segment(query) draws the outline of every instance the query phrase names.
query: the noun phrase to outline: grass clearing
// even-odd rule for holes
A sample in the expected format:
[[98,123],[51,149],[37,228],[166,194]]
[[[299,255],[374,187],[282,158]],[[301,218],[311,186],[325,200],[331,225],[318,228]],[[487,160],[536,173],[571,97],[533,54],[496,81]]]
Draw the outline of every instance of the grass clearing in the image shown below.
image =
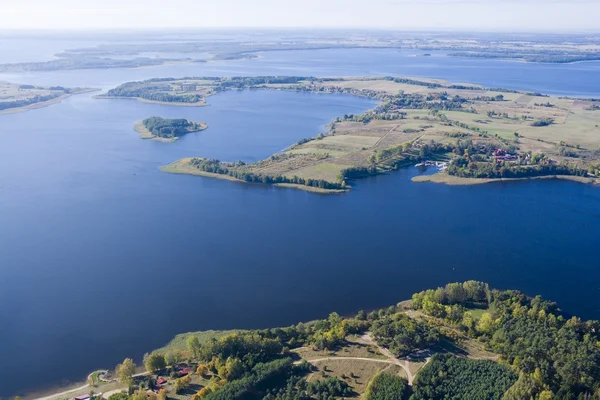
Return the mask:
[[379,372],[387,368],[389,364],[382,362],[359,360],[341,360],[330,360],[318,362],[314,364],[318,370],[307,377],[307,382],[325,379],[329,377],[335,377],[346,382],[353,390],[359,394],[364,393],[366,387],[371,379]]
[[292,350],[291,352],[296,354],[303,359],[307,360],[307,361],[329,357],[347,357],[370,358],[381,360],[385,360],[387,359],[384,355],[380,354],[376,346],[368,345],[357,341],[353,342],[354,339],[349,338],[347,343],[342,347],[333,351],[329,350],[315,350],[310,346]]

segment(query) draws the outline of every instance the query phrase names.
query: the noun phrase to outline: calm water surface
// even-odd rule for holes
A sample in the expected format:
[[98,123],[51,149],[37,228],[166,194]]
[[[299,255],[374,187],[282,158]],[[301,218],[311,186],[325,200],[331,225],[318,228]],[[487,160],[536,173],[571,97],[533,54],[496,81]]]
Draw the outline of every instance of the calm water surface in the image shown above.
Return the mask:
[[[409,169],[359,182],[353,191],[345,195],[324,196],[300,191],[160,173],[158,167],[182,157],[199,155],[229,160],[258,161],[302,138],[314,135],[338,114],[357,113],[374,106],[372,101],[343,96],[251,91],[226,93],[210,98],[208,108],[180,108],[120,100],[93,100],[90,94],[72,97],[58,105],[26,113],[0,116],[0,355],[0,397],[83,377],[94,368],[111,367],[128,355],[138,358],[180,332],[205,329],[256,328],[288,324],[325,316],[332,310],[345,313],[392,304],[419,290],[457,280],[480,279],[502,288],[517,288],[559,301],[564,310],[589,318],[600,318],[600,275],[597,244],[600,233],[600,189],[559,180],[463,187],[410,183],[417,170]],[[599,69],[597,64],[523,66],[515,63],[464,60],[406,57],[389,52],[367,51],[363,57],[351,51],[267,53],[259,60],[134,70],[71,71],[10,76],[14,81],[109,88],[124,81],[159,76],[252,74],[306,75],[342,75],[393,74],[433,76],[460,81],[521,87],[527,76],[537,78],[531,85],[541,91],[589,96],[600,92],[599,83],[585,80]],[[140,140],[132,129],[133,122],[151,115],[186,118],[208,122],[209,129],[169,144]],[[447,66],[444,77],[426,69],[434,63]],[[35,377],[35,382],[19,372],[27,368]],[[476,68],[482,62],[492,70]]]

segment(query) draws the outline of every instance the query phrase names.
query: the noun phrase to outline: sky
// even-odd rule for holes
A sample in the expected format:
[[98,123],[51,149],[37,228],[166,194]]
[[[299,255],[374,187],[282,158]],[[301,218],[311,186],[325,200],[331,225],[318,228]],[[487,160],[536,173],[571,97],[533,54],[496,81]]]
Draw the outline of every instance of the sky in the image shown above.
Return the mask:
[[496,31],[541,31],[545,32],[600,31],[600,0],[0,0],[0,29],[82,29],[197,28],[258,27],[380,28],[404,30],[421,29]]

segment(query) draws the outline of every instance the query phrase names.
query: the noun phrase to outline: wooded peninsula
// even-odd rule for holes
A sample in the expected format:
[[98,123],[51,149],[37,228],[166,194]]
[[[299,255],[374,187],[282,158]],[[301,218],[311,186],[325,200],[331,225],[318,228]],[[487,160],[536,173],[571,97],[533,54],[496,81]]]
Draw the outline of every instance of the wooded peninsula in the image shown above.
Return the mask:
[[196,332],[179,335],[164,347],[145,355],[143,361],[144,372],[137,373],[135,362],[128,357],[113,370],[90,374],[90,386],[68,394],[75,395],[85,392],[88,399],[100,390],[108,400],[201,400],[265,399],[270,400],[313,400],[360,398],[367,400],[478,400],[482,399],[497,400],[569,400],[600,399],[600,323],[565,315],[555,303],[537,296],[530,297],[516,290],[497,290],[482,282],[466,281],[416,293],[408,300],[389,307],[344,317],[332,312],[326,319],[280,328],[253,330]]
[[362,114],[338,116],[330,125],[328,130],[302,140],[270,158],[251,164],[233,160],[226,162],[195,157],[182,159],[162,169],[167,172],[192,174],[331,192],[348,191],[353,180],[391,171],[410,165],[436,165],[443,170],[437,174],[419,179],[452,184],[473,184],[505,179],[526,179],[542,177],[567,177],[583,182],[597,182],[600,175],[600,100],[548,96],[540,93],[528,92],[419,78],[389,77],[324,78],[307,77],[199,77],[177,79],[165,78],[126,83],[107,92],[107,97],[128,98],[179,105],[205,105],[207,97],[224,91],[253,89],[345,94],[379,100],[377,107]]
[[48,87],[25,84],[17,84],[8,82],[0,81],[0,114],[22,112],[55,104],[72,95],[95,91],[97,89],[83,88],[67,88],[60,86],[52,86]]

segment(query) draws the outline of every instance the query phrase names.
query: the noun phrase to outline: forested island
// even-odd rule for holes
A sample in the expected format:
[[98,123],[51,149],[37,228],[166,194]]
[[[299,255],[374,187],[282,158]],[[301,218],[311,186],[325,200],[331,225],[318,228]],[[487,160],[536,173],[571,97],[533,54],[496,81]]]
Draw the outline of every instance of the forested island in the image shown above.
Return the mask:
[[151,139],[166,142],[173,142],[177,140],[185,134],[204,130],[208,127],[205,123],[195,122],[184,119],[166,119],[154,116],[145,119],[135,124],[134,129],[140,134],[140,138],[145,139]]
[[22,112],[55,104],[72,95],[94,91],[97,89],[83,88],[67,88],[60,86],[38,86],[26,84],[19,84],[0,81],[0,114]]
[[143,361],[144,373],[136,373],[136,363],[128,357],[113,370],[90,376],[90,387],[68,393],[74,395],[101,391],[108,400],[220,399],[315,400],[359,398],[366,400],[525,400],[600,400],[600,322],[583,320],[563,313],[556,303],[537,297],[530,297],[516,290],[497,290],[482,282],[466,281],[416,293],[411,299],[389,307],[344,317],[332,312],[328,318],[281,328],[257,330],[195,332],[179,335],[164,347],[145,355]]
[[362,114],[338,116],[330,125],[328,130],[302,140],[270,158],[250,164],[234,160],[226,162],[198,157],[188,157],[163,168],[167,172],[192,174],[257,183],[272,184],[330,193],[349,190],[353,180],[391,171],[410,165],[436,165],[443,170],[436,174],[415,179],[454,184],[472,184],[504,179],[526,179],[542,177],[557,177],[592,183],[600,178],[600,115],[595,108],[596,100],[549,97],[539,93],[485,87],[469,84],[454,84],[440,80],[400,77],[383,77],[331,78],[266,76],[262,77],[190,77],[178,79],[166,78],[127,83],[109,91],[108,96],[158,101],[176,105],[205,104],[207,96],[230,90],[282,90],[303,92],[347,94],[378,100],[378,106]]

